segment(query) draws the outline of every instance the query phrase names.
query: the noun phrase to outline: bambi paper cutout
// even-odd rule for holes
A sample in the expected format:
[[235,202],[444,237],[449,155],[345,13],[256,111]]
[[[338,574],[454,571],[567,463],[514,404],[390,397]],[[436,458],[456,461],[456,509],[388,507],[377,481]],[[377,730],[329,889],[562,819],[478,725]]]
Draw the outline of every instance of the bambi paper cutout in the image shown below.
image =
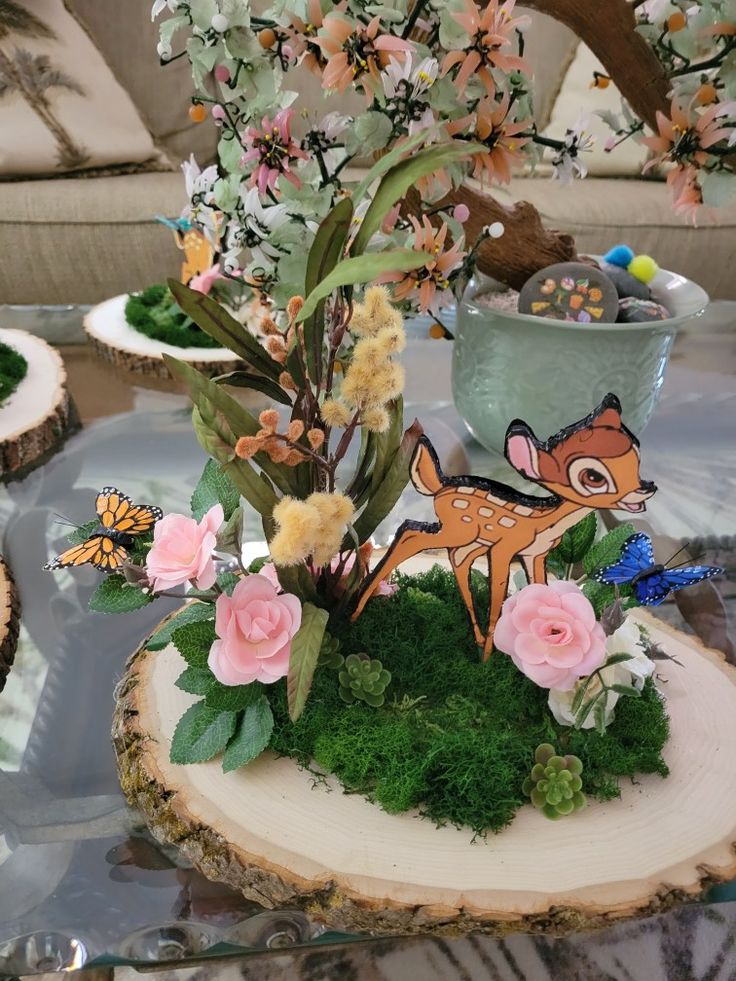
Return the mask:
[[[656,492],[655,484],[640,480],[638,440],[622,423],[620,401],[610,393],[589,416],[541,442],[526,423],[515,419],[506,432],[505,456],[517,472],[551,492],[545,497],[529,496],[497,481],[477,476],[445,477],[435,451],[427,436],[421,436],[409,467],[413,485],[421,493],[433,497],[437,523],[404,520],[387,551],[365,582],[353,619],[359,616],[369,598],[401,563],[427,549],[446,548],[477,641],[486,660],[492,652],[494,629],[507,593],[512,561],[519,559],[529,582],[546,584],[546,557],[569,529],[593,509],[624,509],[637,513],[645,510],[645,501]],[[484,635],[476,617],[470,586],[472,563],[485,556],[488,562],[490,607],[488,632]]]
[[184,285],[188,285],[193,278],[206,272],[213,266],[216,254],[216,249],[202,231],[186,219],[171,220],[163,217],[156,217],[158,221],[172,229],[176,246],[184,252],[184,260],[181,267],[180,280]]

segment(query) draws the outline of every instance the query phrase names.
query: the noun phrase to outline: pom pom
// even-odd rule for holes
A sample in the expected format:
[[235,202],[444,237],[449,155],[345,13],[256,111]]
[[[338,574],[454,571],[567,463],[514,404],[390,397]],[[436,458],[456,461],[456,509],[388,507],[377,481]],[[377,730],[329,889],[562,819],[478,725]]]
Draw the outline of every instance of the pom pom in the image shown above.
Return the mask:
[[218,13],[211,18],[211,25],[212,29],[219,33],[225,32],[229,27],[229,21],[227,17],[222,14]]
[[497,239],[503,236],[505,229],[503,223],[499,222],[495,222],[487,227],[487,232],[490,238]]
[[322,419],[327,426],[343,428],[348,425],[352,417],[350,410],[345,403],[336,399],[326,399],[321,407],[320,412]]
[[279,422],[279,418],[278,411],[274,409],[269,409],[261,412],[259,416],[259,422],[268,432],[275,432]]
[[623,244],[619,244],[608,251],[603,258],[605,262],[626,269],[636,254],[632,250],[628,245]]
[[254,436],[243,436],[238,439],[235,448],[235,453],[239,458],[247,460],[253,457],[262,447],[262,440]]
[[294,419],[289,424],[287,430],[287,436],[290,441],[295,442],[299,440],[304,432],[304,424],[302,420]]
[[659,266],[653,258],[647,255],[642,254],[634,257],[629,263],[626,270],[637,279],[644,283],[650,283],[658,272]]
[[286,307],[286,311],[290,322],[292,322],[296,319],[304,304],[304,299],[300,296],[293,296],[288,300]]
[[307,433],[307,439],[312,449],[317,450],[324,442],[325,438],[325,434],[323,430],[317,427],[310,429]]
[[470,213],[469,208],[464,204],[459,204],[454,209],[452,213],[454,219],[460,223],[464,223],[468,220]]
[[231,76],[230,70],[226,65],[220,64],[215,67],[214,74],[216,80],[221,83],[226,83],[230,80]]

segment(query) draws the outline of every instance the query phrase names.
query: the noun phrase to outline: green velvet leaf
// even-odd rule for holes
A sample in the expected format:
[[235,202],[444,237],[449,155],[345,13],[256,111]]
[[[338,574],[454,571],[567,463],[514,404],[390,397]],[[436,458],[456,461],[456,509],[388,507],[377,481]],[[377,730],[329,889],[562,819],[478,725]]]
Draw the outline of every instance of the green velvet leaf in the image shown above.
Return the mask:
[[462,141],[451,141],[429,147],[414,154],[399,162],[386,173],[374,194],[351,247],[351,255],[358,256],[364,252],[373,236],[392,207],[422,178],[438,171],[453,163],[485,149],[479,144]]
[[217,534],[216,551],[237,557],[241,554],[244,529],[244,515],[242,507],[238,506],[233,512],[220,529]]
[[172,634],[172,642],[189,666],[203,669],[207,667],[210,648],[216,639],[214,621],[195,621],[176,628]]
[[187,693],[205,696],[207,692],[214,681],[212,673],[207,669],[191,667],[187,667],[175,682],[176,686]]
[[237,714],[233,712],[224,712],[207,707],[204,701],[196,703],[185,712],[176,727],[170,748],[170,758],[172,763],[189,764],[207,761],[223,750],[235,731]]
[[73,531],[67,536],[67,540],[70,545],[82,544],[96,531],[100,523],[97,518],[83,524]]
[[294,723],[304,710],[319,656],[323,637],[328,619],[328,612],[309,603],[304,603],[302,610],[302,620],[301,625],[292,641],[287,680],[287,692],[290,718]]
[[218,303],[213,298],[191,289],[175,279],[169,279],[167,284],[182,310],[189,315],[200,328],[213,337],[224,347],[229,349],[249,365],[276,382],[281,372],[281,368],[249,331],[245,326],[241,324]]
[[223,772],[229,772],[245,765],[258,756],[267,747],[273,730],[274,720],[269,703],[265,695],[261,694],[259,698],[245,709],[234,736],[228,744],[223,759]]
[[91,611],[111,614],[132,612],[145,606],[152,602],[154,598],[150,593],[145,593],[133,585],[128,583],[123,575],[116,574],[109,576],[100,582],[90,598],[88,606]]
[[297,320],[305,320],[316,310],[319,303],[339,287],[372,282],[382,274],[387,272],[412,270],[432,261],[436,258],[428,253],[407,249],[397,249],[359,255],[343,260],[310,292]]
[[288,406],[292,406],[292,401],[287,392],[276,382],[262,375],[240,370],[236,370],[227,374],[218,376],[215,380],[218,384],[249,389],[261,393],[278,402]]
[[245,709],[263,696],[263,686],[256,682],[250,684],[233,686],[224,685],[214,679],[208,690],[206,697],[206,702],[209,707],[223,710],[239,712]]
[[590,549],[594,542],[597,529],[597,517],[595,511],[591,513],[565,532],[559,544],[550,554],[550,558],[559,560],[565,565],[581,562]]
[[623,544],[635,531],[634,527],[628,522],[613,529],[590,549],[583,560],[584,569],[587,574],[614,563],[619,558]]
[[208,460],[191,498],[191,508],[194,517],[199,521],[209,509],[219,503],[223,508],[225,521],[230,518],[240,503],[240,493],[226,473],[223,472],[214,460]]
[[393,457],[380,484],[370,496],[364,509],[353,523],[354,529],[360,543],[365,542],[373,533],[382,520],[389,514],[397,502],[409,480],[409,467],[418,440],[423,431],[417,420],[411,426],[405,433],[399,448]]
[[157,630],[151,636],[145,646],[150,651],[156,651],[164,649],[171,642],[173,632],[180,627],[190,623],[214,619],[215,612],[213,604],[200,602],[192,602],[170,618]]

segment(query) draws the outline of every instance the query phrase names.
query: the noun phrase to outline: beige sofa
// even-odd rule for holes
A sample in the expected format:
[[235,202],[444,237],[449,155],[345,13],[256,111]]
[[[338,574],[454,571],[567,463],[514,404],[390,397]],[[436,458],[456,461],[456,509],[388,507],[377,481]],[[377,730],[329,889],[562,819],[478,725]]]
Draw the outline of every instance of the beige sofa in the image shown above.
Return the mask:
[[[0,191],[0,304],[52,304],[89,303],[178,274],[180,258],[169,231],[153,221],[154,214],[177,215],[185,202],[182,176],[177,169],[162,173],[140,173],[115,176],[3,182]],[[654,254],[661,264],[695,279],[715,298],[736,298],[736,281],[730,268],[736,237],[736,210],[704,216],[697,230],[673,214],[665,183],[632,179],[587,179],[565,188],[545,177],[516,179],[503,193],[510,200],[531,200],[550,226],[573,233],[582,252],[597,252],[623,240],[639,251]],[[185,58],[160,69],[155,52],[157,30],[150,20],[151,0],[126,0],[126,4],[104,0],[67,0],[87,24],[96,43],[135,102],[154,136],[177,163],[192,151],[201,163],[213,158],[217,135],[211,123],[191,124],[187,114],[191,85]],[[529,36],[528,55],[535,67],[539,122],[545,123],[576,42],[572,35],[551,19],[534,13],[535,25]],[[308,98],[321,98],[312,82]]]

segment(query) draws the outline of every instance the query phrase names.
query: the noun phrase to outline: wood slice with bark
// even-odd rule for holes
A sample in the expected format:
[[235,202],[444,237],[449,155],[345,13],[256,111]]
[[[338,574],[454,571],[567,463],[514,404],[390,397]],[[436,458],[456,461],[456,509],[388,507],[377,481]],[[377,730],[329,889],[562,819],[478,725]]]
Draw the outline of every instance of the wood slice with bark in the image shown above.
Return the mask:
[[0,556],[0,692],[3,690],[8,674],[13,663],[18,642],[20,625],[20,602],[17,590],[11,573],[4,559]]
[[359,794],[344,794],[332,776],[320,781],[289,759],[266,754],[242,770],[223,774],[220,760],[182,767],[169,762],[169,747],[176,722],[194,699],[174,686],[185,664],[174,647],[152,654],[144,645],[134,654],[118,690],[113,732],[121,784],[130,804],[139,807],[156,837],[177,846],[206,876],[225,882],[268,908],[297,907],[336,928],[394,934],[430,933],[450,935],[479,931],[499,935],[518,930],[563,934],[601,926],[618,919],[661,912],[736,874],[736,784],[731,747],[736,739],[736,671],[719,655],[644,613],[635,613],[657,642],[678,659],[656,663],[671,722],[671,737],[663,753],[671,771],[667,779],[650,774],[622,784],[620,800],[594,802],[573,817],[552,823],[531,806],[521,808],[511,825],[500,834],[474,840],[469,828],[437,827],[413,813],[389,815]]
[[228,349],[222,348],[179,347],[153,339],[133,328],[125,319],[125,306],[128,299],[127,293],[103,302],[92,308],[84,318],[84,328],[91,343],[100,356],[123,370],[167,380],[171,377],[163,358],[164,353],[185,361],[193,367],[211,376],[228,373],[242,367],[242,363]]
[[68,390],[66,371],[60,354],[43,339],[21,330],[0,329],[0,340],[20,353],[26,360],[28,367],[26,376],[0,408],[0,481],[17,479],[45,461],[79,425],[77,412]]

